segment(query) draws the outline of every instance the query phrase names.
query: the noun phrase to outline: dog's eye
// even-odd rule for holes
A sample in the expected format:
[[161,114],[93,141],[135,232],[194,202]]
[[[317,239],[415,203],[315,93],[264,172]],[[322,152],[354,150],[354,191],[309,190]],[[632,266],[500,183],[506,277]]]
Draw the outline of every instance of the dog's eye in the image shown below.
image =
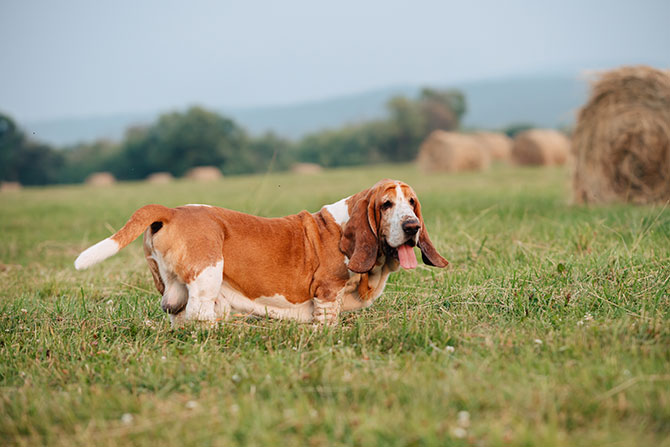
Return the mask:
[[410,205],[414,206],[415,204],[415,200],[414,198],[410,198],[409,202],[410,204]]
[[389,199],[382,204],[381,208],[384,210],[391,208],[393,205],[393,204]]

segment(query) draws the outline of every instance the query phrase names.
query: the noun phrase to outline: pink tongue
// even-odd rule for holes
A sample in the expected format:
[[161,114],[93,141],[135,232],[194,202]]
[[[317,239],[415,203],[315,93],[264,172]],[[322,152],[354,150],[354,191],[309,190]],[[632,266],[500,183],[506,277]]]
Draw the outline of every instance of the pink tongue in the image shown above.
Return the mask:
[[401,266],[406,269],[412,269],[417,267],[417,260],[414,251],[412,247],[406,244],[397,247],[399,261]]

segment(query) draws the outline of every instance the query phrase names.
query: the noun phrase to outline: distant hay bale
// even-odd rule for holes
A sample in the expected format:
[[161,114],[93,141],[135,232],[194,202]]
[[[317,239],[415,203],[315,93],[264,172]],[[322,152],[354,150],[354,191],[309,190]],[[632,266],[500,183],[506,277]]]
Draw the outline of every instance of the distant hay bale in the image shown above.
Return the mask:
[[420,169],[426,172],[447,172],[476,171],[488,168],[490,164],[490,157],[486,150],[482,148],[475,136],[457,133],[435,130],[425,139],[420,148],[417,160]]
[[155,184],[164,184],[172,182],[174,178],[171,173],[167,172],[156,172],[149,175],[146,179],[147,182]]
[[291,172],[298,174],[308,175],[312,175],[317,174],[323,172],[323,168],[319,164],[313,163],[294,163],[291,168]]
[[3,192],[9,192],[18,191],[22,189],[22,185],[18,182],[0,182],[0,191]]
[[489,154],[492,160],[499,161],[509,161],[511,157],[512,145],[513,144],[512,139],[503,133],[495,132],[478,132],[473,135]]
[[108,186],[116,183],[116,179],[111,173],[107,172],[97,172],[91,174],[86,178],[85,183],[91,186]]
[[580,111],[572,140],[575,163],[573,184],[575,202],[600,202],[627,201],[635,203],[650,203],[670,200],[670,71],[660,70],[645,66],[628,66],[606,72],[593,84],[590,98]]
[[532,129],[519,133],[514,139],[512,150],[512,159],[516,164],[523,165],[562,165],[566,163],[570,156],[570,140],[563,133],[550,129]]
[[202,166],[198,167],[195,167],[191,169],[186,173],[186,177],[193,180],[200,181],[214,181],[223,178],[221,171],[217,167],[211,166]]

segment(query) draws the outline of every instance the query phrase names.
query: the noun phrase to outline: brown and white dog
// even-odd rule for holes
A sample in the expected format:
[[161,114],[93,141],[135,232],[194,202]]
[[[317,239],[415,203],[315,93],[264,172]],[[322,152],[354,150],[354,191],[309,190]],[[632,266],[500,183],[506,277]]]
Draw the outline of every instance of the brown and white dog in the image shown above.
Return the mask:
[[76,269],[84,269],[113,255],[143,233],[145,254],[157,289],[163,296],[161,306],[170,316],[172,325],[178,327],[189,321],[213,322],[226,319],[232,311],[277,318],[324,324],[336,324],[341,311],[350,311],[368,307],[381,295],[389,274],[401,268],[412,269],[418,265],[413,249],[417,244],[427,265],[445,268],[449,263],[434,249],[422,217],[420,203],[413,189],[405,183],[386,179],[363,191],[330,205],[313,214],[306,211],[280,218],[265,218],[207,205],[189,205],[171,209],[158,205],[148,205],[138,209],[117,233],[85,250],[75,261]]

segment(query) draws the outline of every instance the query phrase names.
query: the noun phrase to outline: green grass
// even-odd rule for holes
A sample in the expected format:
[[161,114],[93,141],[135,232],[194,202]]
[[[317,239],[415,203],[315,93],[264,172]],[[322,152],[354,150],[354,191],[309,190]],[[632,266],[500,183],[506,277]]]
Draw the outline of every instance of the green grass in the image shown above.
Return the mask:
[[[0,195],[0,439],[4,445],[358,445],[565,445],[670,446],[670,208],[620,205],[584,207],[570,205],[567,170],[497,167],[485,174],[422,175],[409,165],[330,171],[318,177],[297,177],[286,174],[230,178],[214,184],[179,182],[164,186],[130,183],[100,190],[77,186],[27,190]],[[79,273],[71,265],[79,251],[117,230],[137,207],[147,204],[210,203],[270,217],[318,208],[366,187],[384,176],[406,180],[418,191],[433,242],[452,265],[443,271],[424,267],[392,276],[383,296],[370,309],[346,315],[338,327],[321,330],[289,322],[235,319],[217,330],[169,330],[138,241],[105,263]]]

